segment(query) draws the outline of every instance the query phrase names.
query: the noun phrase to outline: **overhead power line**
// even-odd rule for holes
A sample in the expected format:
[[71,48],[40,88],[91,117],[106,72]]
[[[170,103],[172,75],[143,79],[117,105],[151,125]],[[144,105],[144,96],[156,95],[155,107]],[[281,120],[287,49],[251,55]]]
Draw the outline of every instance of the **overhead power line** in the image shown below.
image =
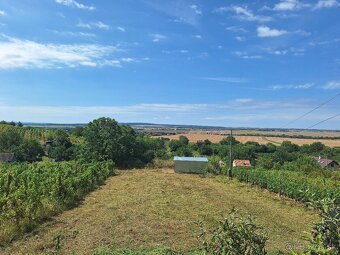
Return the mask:
[[325,105],[333,100],[340,95],[340,93],[337,94],[333,97],[324,102],[313,109],[302,115],[286,124],[287,125],[282,126],[282,128],[284,128],[297,121],[301,119],[309,114]]
[[318,125],[327,121],[335,118],[339,116],[340,116],[340,114],[336,114],[338,115],[335,115],[326,119],[323,120],[307,128],[308,129],[310,129]]

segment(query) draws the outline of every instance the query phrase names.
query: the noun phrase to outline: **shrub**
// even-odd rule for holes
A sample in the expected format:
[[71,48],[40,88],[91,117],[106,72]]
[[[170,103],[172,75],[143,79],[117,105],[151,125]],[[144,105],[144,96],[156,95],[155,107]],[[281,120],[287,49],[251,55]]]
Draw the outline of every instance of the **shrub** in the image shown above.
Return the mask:
[[[309,233],[305,233],[304,239],[309,242],[309,247],[300,255],[338,255],[340,250],[340,205],[336,204],[334,199],[322,199],[324,200],[314,201],[310,203],[313,207],[318,208],[320,219],[321,217],[321,222],[314,225],[313,230]],[[292,253],[296,255],[299,253]]]
[[262,227],[256,225],[250,215],[244,215],[238,211],[233,209],[228,218],[225,219],[218,222],[217,226],[212,229],[207,231],[201,223],[200,226],[200,233],[199,238],[202,243],[202,248],[206,254],[227,255],[251,255],[256,254],[258,255],[267,254],[265,247],[266,241],[268,240],[267,236],[264,232]]

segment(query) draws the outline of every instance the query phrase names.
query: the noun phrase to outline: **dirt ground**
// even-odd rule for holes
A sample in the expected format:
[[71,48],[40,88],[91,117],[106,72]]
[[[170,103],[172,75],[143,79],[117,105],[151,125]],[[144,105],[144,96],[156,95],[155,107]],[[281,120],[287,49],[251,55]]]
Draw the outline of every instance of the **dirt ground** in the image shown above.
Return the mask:
[[[300,205],[283,199],[272,193],[234,181],[230,181],[223,177],[204,177],[196,175],[176,174],[170,169],[164,170],[141,170],[119,171],[117,176],[113,176],[107,180],[106,184],[89,194],[79,206],[65,212],[45,223],[33,232],[0,251],[1,255],[28,254],[38,254],[44,252],[63,254],[91,254],[97,247],[120,248],[145,248],[166,247],[184,251],[197,248],[199,244],[196,237],[198,232],[197,222],[201,221],[209,225],[226,216],[232,208],[237,208],[250,213],[256,218],[256,222],[264,226],[269,236],[268,251],[282,250],[287,252],[287,247],[301,247],[301,237],[304,230],[309,230],[313,221],[318,220],[314,213]],[[57,245],[60,249],[56,250]]]

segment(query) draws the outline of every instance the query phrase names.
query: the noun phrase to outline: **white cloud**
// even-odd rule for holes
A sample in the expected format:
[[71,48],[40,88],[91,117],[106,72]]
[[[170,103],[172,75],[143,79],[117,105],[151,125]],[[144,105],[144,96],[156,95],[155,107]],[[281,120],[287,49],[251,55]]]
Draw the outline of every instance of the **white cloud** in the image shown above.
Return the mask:
[[241,42],[244,42],[245,40],[245,38],[241,36],[236,36],[235,39]]
[[116,29],[122,32],[126,32],[126,29],[123,27],[119,26],[117,27],[116,28]]
[[162,52],[166,54],[176,54],[178,53],[185,54],[189,53],[189,51],[184,49],[180,50],[163,50]]
[[243,32],[243,33],[247,32],[247,30],[240,26],[228,26],[230,27],[226,27],[227,32],[228,31],[237,32]]
[[310,7],[312,5],[300,2],[297,0],[282,0],[282,1],[278,3],[274,6],[273,10],[278,11],[293,11],[298,10],[304,8]]
[[314,9],[330,8],[335,7],[340,7],[340,3],[338,1],[334,0],[319,0],[315,6]]
[[96,28],[105,30],[109,30],[110,28],[110,26],[100,21],[96,21],[98,22],[93,22],[87,23],[79,22],[77,25],[77,27],[85,28],[90,29],[96,29]]
[[248,7],[244,6],[234,6],[230,7],[220,7],[214,10],[214,12],[218,13],[233,12],[236,14],[236,17],[242,20],[250,21],[265,22],[271,21],[273,19],[269,16],[265,16],[255,15]]
[[251,55],[246,52],[239,51],[235,51],[233,52],[232,53],[232,54],[241,58],[246,59],[261,59],[264,57],[260,55]]
[[296,84],[280,85],[275,85],[270,87],[270,89],[274,90],[291,89],[308,89],[313,87],[316,85],[313,83],[307,83],[303,84]]
[[257,33],[258,37],[277,37],[288,33],[284,30],[272,29],[266,26],[259,26],[257,29]]
[[143,0],[143,3],[144,2],[154,9],[161,12],[173,17],[174,18],[168,19],[172,22],[188,24],[194,26],[198,25],[199,19],[202,15],[202,11],[200,9],[197,5],[188,5],[187,1],[180,0],[162,1],[147,0]]
[[52,32],[58,35],[64,36],[83,37],[96,37],[96,35],[92,33],[76,32],[68,31],[64,31],[52,30]]
[[93,6],[87,6],[74,0],[55,0],[56,3],[67,6],[76,8],[89,10],[91,11],[95,10],[95,7]]
[[191,5],[190,8],[191,9],[196,13],[194,14],[201,15],[202,15],[202,10],[196,5]]
[[149,35],[151,38],[153,42],[159,42],[167,39],[167,36],[160,34],[156,33],[154,34],[149,34]]
[[331,81],[327,83],[327,84],[321,87],[324,89],[329,90],[340,89],[340,81]]
[[244,78],[230,77],[201,77],[198,79],[207,80],[220,82],[229,83],[244,83],[248,82],[248,80]]
[[5,16],[6,14],[6,12],[2,10],[0,10],[0,16]]
[[73,45],[63,44],[41,43],[28,40],[23,40],[2,35],[5,40],[0,42],[0,69],[23,68],[52,68],[75,67],[81,66],[96,67],[108,66],[119,67],[121,66],[121,61],[113,57],[113,54],[121,50],[114,46],[93,44],[71,44]]
[[195,38],[198,39],[202,39],[202,36],[200,35],[195,35]]

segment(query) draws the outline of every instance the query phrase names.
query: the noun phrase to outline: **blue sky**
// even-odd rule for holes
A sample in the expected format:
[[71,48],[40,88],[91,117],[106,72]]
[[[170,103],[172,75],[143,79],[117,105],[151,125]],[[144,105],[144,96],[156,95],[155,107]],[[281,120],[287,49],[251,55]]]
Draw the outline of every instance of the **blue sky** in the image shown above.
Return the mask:
[[[139,0],[0,0],[0,119],[29,122],[81,123],[103,116],[112,117],[121,122],[141,122],[249,127],[280,127],[322,103],[340,92],[340,2],[335,0],[300,1],[296,0],[267,1]],[[293,123],[288,127],[306,128],[319,121],[340,113],[340,95],[329,103],[300,120]],[[323,129],[340,129],[340,118],[335,118],[316,127]]]

